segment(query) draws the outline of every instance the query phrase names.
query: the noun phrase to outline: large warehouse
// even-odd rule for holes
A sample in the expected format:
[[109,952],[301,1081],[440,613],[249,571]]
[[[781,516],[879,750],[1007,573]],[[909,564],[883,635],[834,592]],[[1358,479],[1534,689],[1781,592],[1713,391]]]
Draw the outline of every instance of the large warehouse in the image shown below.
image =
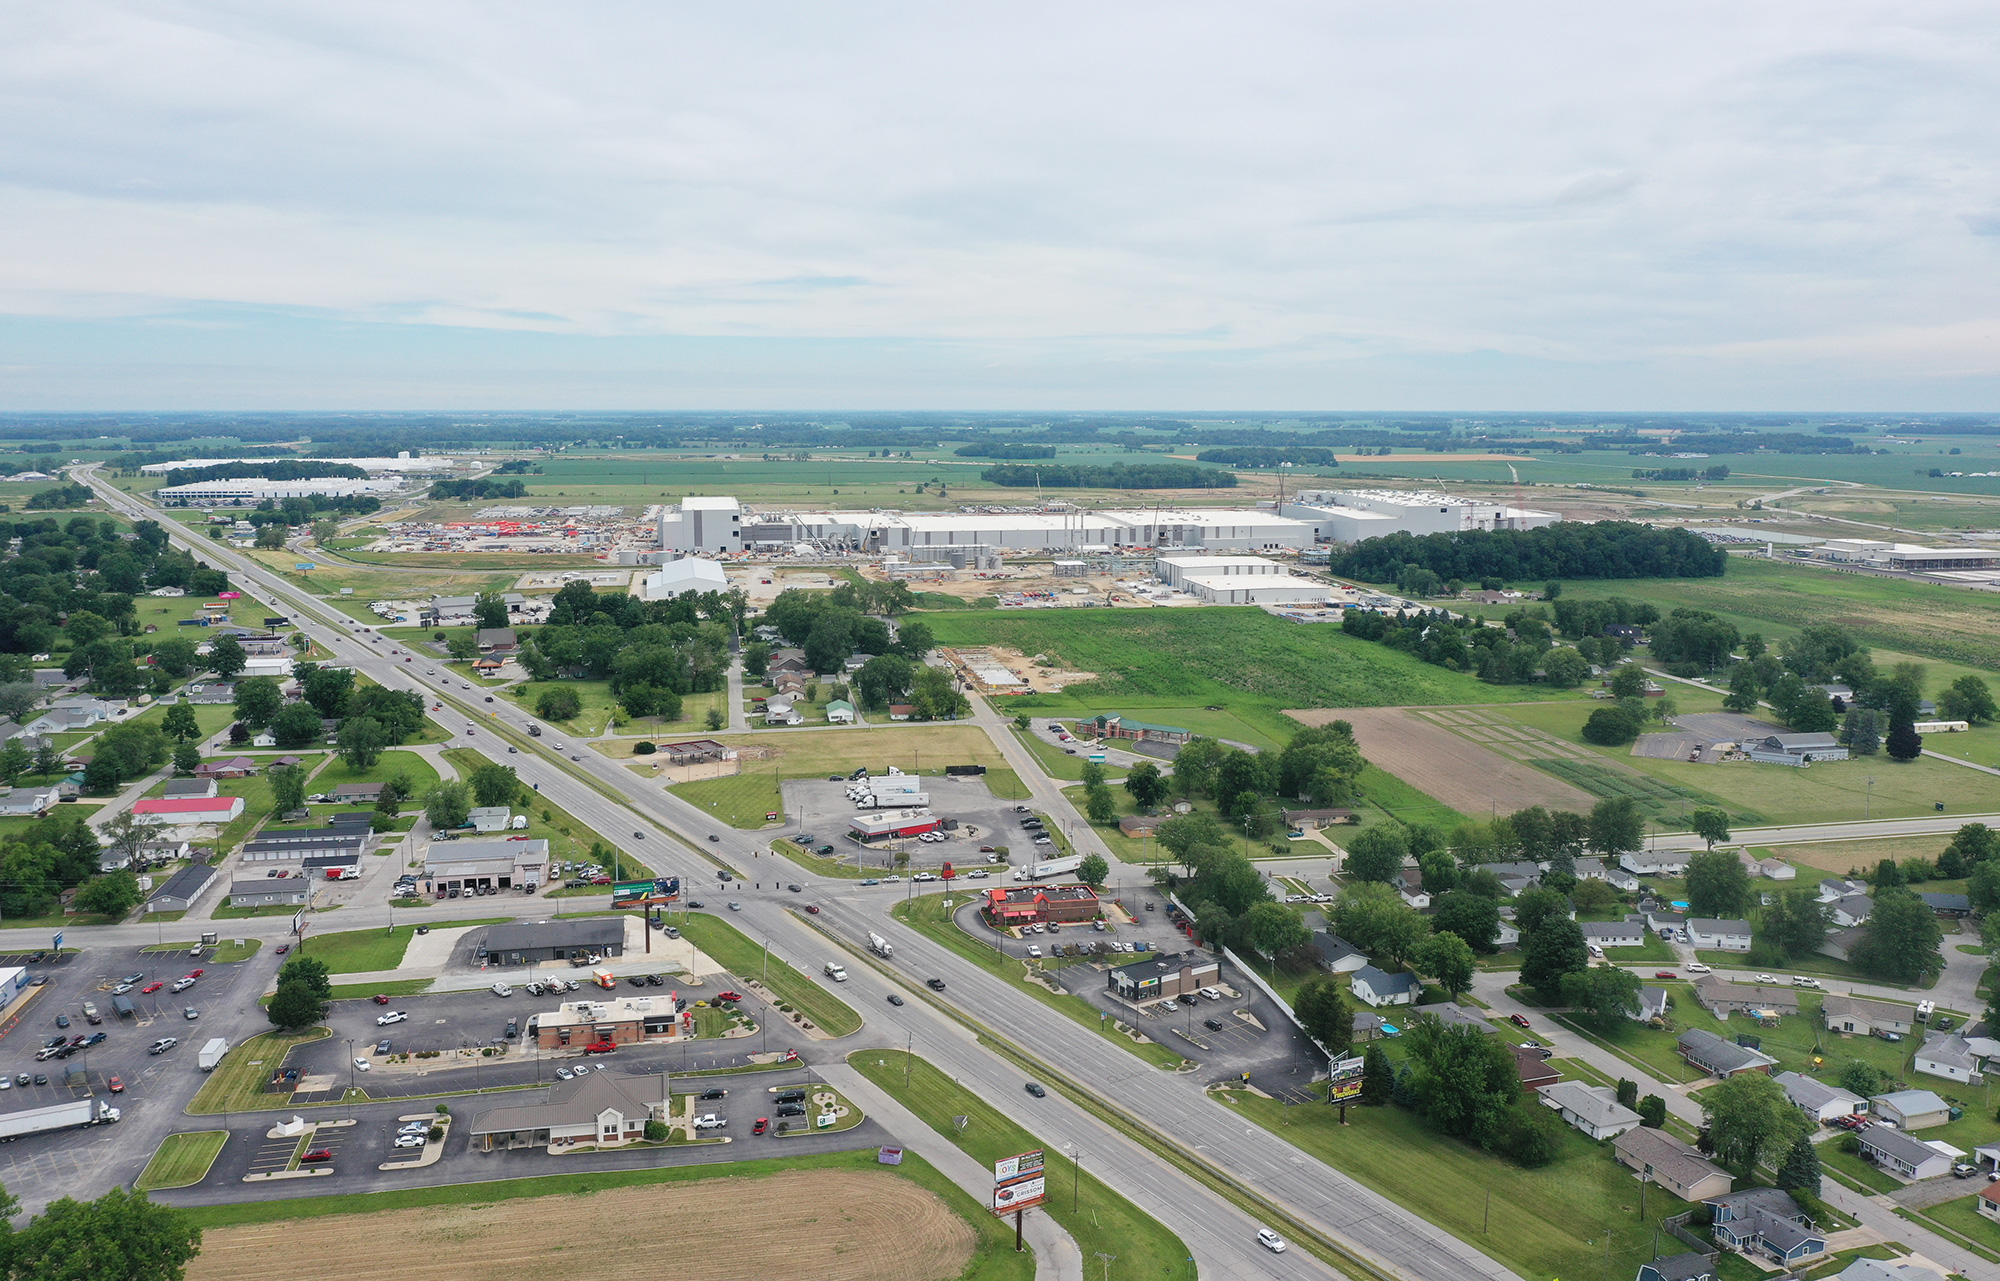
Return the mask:
[[207,481],[159,488],[152,497],[164,503],[246,503],[316,496],[338,497],[395,493],[401,490],[402,482],[392,479],[315,478],[281,481],[251,477]]
[[1155,559],[1155,574],[1162,582],[1212,604],[1242,605],[1295,604],[1326,600],[1329,589],[1323,584],[1291,574],[1285,566],[1262,557],[1241,556],[1170,555]]
[[1419,535],[1477,530],[1540,528],[1561,521],[1559,514],[1509,506],[1488,500],[1472,500],[1426,491],[1358,490],[1305,490],[1283,508],[1284,515],[1311,523],[1321,541],[1352,542],[1401,531]]

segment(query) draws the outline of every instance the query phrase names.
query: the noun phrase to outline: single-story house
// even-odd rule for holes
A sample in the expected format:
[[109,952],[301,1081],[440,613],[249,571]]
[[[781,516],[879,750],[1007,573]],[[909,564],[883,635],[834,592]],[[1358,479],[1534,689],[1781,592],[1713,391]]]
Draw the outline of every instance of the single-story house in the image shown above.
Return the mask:
[[1908,1180],[1920,1180],[1946,1174],[1954,1162],[1952,1156],[1901,1130],[1882,1125],[1871,1125],[1857,1132],[1861,1153],[1878,1166]]
[[214,777],[172,780],[167,783],[163,796],[168,799],[207,799],[215,797],[218,793],[218,787]]
[[1784,1088],[1787,1098],[1817,1123],[1823,1125],[1840,1117],[1866,1114],[1868,1105],[1865,1099],[1846,1090],[1791,1071],[1775,1074],[1774,1079]]
[[1828,905],[1828,913],[1833,925],[1840,928],[1847,928],[1865,923],[1872,914],[1874,903],[1872,896],[1865,893],[1857,893],[1843,896]]
[[364,782],[362,783],[345,783],[336,786],[330,794],[334,803],[372,805],[379,800],[384,784],[377,782]]
[[1519,1046],[1510,1047],[1517,1064],[1517,1068],[1523,1087],[1531,1093],[1539,1091],[1542,1087],[1556,1083],[1561,1079],[1561,1073],[1536,1051]]
[[156,799],[143,799],[133,804],[132,811],[138,821],[151,825],[172,826],[198,824],[225,824],[239,816],[244,810],[244,798],[232,796],[217,796],[212,798]]
[[172,877],[146,901],[145,909],[148,913],[189,910],[206,892],[216,878],[216,869],[206,864],[191,864]]
[[1634,947],[1643,946],[1645,941],[1645,929],[1640,921],[1628,919],[1614,922],[1585,922],[1580,926],[1585,943],[1602,948],[1613,947]]
[[1354,811],[1347,808],[1334,807],[1318,809],[1281,809],[1281,815],[1287,828],[1293,830],[1303,830],[1309,827],[1320,829],[1333,825],[1347,824],[1354,821]]
[[1975,1201],[1975,1207],[1978,1212],[1996,1221],[2000,1221],[2000,1182],[1992,1182],[1980,1191]]
[[1371,1041],[1381,1036],[1385,1021],[1381,1016],[1367,1011],[1361,1011],[1353,1014],[1351,1019],[1353,1039],[1358,1042]]
[[470,1125],[473,1141],[481,1150],[543,1148],[551,1151],[586,1144],[600,1148],[615,1147],[643,1139],[647,1122],[668,1120],[672,1105],[666,1074],[639,1076],[590,1071],[571,1081],[554,1083],[546,1103],[493,1108],[479,1114]]
[[511,809],[505,805],[491,807],[476,807],[468,810],[468,822],[475,831],[482,834],[507,830],[512,819]]
[[1691,855],[1688,851],[1665,849],[1652,849],[1621,854],[1618,861],[1620,866],[1636,875],[1680,876],[1686,872]]
[[1574,875],[1578,880],[1595,879],[1606,879],[1607,869],[1602,859],[1598,857],[1586,857],[1574,860]]
[[1949,1105],[1933,1091],[1910,1089],[1873,1096],[1870,1100],[1871,1111],[1878,1117],[1892,1121],[1905,1132],[1945,1125],[1951,1118]]
[[1824,903],[1832,903],[1851,895],[1868,893],[1871,887],[1864,881],[1835,878],[1826,878],[1819,882],[1817,888],[1817,901]]
[[1640,1126],[1641,1118],[1637,1113],[1617,1103],[1615,1089],[1608,1086],[1592,1086],[1579,1081],[1560,1081],[1537,1091],[1542,1104],[1556,1111],[1564,1121],[1593,1139],[1601,1140],[1616,1137]]
[[1356,998],[1371,1006],[1378,1008],[1395,1005],[1406,1005],[1414,1003],[1422,987],[1416,976],[1406,973],[1389,974],[1368,963],[1355,971],[1350,981],[1350,990]]
[[1480,1011],[1449,1002],[1443,1002],[1417,1008],[1416,1015],[1434,1017],[1449,1027],[1468,1027],[1485,1034],[1497,1034],[1498,1030]]
[[1857,997],[1829,994],[1823,999],[1822,1014],[1828,1030],[1865,1035],[1880,1031],[1910,1034],[1916,1012],[1909,1006]]
[[828,702],[825,707],[826,718],[830,724],[852,724],[855,720],[855,710],[853,704],[847,700],[835,699]]
[[1734,919],[1690,918],[1687,924],[1688,940],[1695,948],[1736,952],[1749,952],[1752,942],[1752,930],[1748,920]]
[[1606,870],[1604,878],[1613,888],[1626,893],[1637,893],[1641,884],[1637,876],[1622,868],[1614,866]]
[[1368,958],[1351,944],[1328,931],[1314,931],[1313,942],[1326,968],[1332,973],[1352,973],[1369,964]]
[[1941,1281],[1940,1273],[1934,1268],[1902,1259],[1888,1260],[1857,1258],[1839,1273],[1834,1274],[1830,1281]]
[[1641,1264],[1634,1281],[1717,1281],[1718,1255],[1685,1252]]
[[514,629],[507,627],[501,628],[484,628],[477,631],[475,639],[478,650],[481,654],[510,653],[518,650],[518,642]]
[[812,665],[806,660],[803,649],[787,647],[774,650],[767,660],[767,673],[773,674],[789,670],[805,676],[813,673]]
[[1669,993],[1666,988],[1650,985],[1642,985],[1639,996],[1639,1003],[1636,1011],[1628,1011],[1628,1016],[1636,1021],[1645,1022],[1667,1018],[1669,1003]]
[[273,878],[234,882],[230,888],[228,905],[237,908],[284,906],[306,906],[311,896],[310,881],[302,878]]
[[1171,815],[1150,816],[1134,814],[1121,817],[1118,824],[1122,834],[1135,839],[1151,836],[1160,824],[1166,821]]
[[1856,926],[1829,932],[1824,941],[1815,949],[1815,953],[1843,961],[1850,960],[1866,937],[1866,929]]
[[61,792],[57,786],[0,788],[0,817],[40,817],[45,815],[60,802]]
[[1617,1161],[1683,1200],[1695,1202],[1728,1193],[1732,1185],[1732,1176],[1703,1157],[1696,1149],[1661,1130],[1641,1126],[1620,1134],[1613,1142],[1613,1152]]
[[1825,1253],[1826,1238],[1814,1229],[1810,1219],[1787,1192],[1774,1188],[1753,1188],[1704,1199],[1712,1213],[1712,1234],[1720,1244],[1748,1253],[1762,1253],[1786,1266]]
[[1800,1007],[1796,988],[1734,983],[1711,974],[1700,977],[1693,986],[1697,1001],[1716,1018],[1727,1018],[1730,1013],[1770,1011],[1781,1016],[1798,1013]]
[[1771,858],[1760,861],[1750,862],[1749,869],[1752,873],[1775,881],[1789,881],[1797,879],[1797,868],[1781,859]]
[[255,760],[246,756],[201,763],[194,772],[196,778],[208,778],[215,779],[248,777],[256,773],[258,766]]
[[1931,1032],[1916,1052],[1914,1062],[1915,1071],[1967,1084],[1983,1084],[1978,1058],[1964,1036],[1957,1032]]
[[795,725],[804,724],[804,715],[795,709],[794,698],[784,695],[778,695],[767,700],[765,706],[766,724]]
[[914,716],[915,708],[913,704],[903,703],[892,703],[889,707],[889,716],[892,721],[908,721]]
[[1936,915],[1954,918],[1961,918],[1970,914],[1971,908],[1967,894],[1919,892],[1917,896],[1929,906]]
[[1677,1040],[1677,1050],[1687,1062],[1714,1077],[1725,1078],[1751,1071],[1768,1073],[1777,1060],[1761,1051],[1726,1040],[1704,1029],[1690,1029],[1681,1033]]
[[1423,911],[1430,909],[1432,896],[1423,888],[1421,871],[1416,868],[1402,868],[1396,888],[1404,904],[1416,910]]

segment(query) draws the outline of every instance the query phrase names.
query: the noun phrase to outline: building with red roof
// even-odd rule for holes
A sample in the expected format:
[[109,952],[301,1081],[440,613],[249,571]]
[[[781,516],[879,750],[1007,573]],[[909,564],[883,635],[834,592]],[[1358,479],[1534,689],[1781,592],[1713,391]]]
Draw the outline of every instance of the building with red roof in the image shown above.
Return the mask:
[[133,813],[140,822],[153,825],[179,825],[229,822],[242,814],[244,807],[244,798],[232,796],[142,799],[134,804]]

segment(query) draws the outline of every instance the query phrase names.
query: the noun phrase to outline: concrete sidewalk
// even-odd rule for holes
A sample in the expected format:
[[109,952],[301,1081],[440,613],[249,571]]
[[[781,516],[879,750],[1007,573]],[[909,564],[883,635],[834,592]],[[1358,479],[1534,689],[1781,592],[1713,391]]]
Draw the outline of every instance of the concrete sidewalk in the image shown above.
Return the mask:
[[[844,1063],[815,1065],[815,1072],[861,1106],[865,1113],[891,1131],[901,1144],[936,1167],[983,1206],[990,1205],[993,1187],[991,1172],[933,1130],[917,1116]],[[1034,1252],[1036,1281],[1083,1281],[1082,1253],[1072,1237],[1044,1211],[1031,1211],[1025,1221],[1022,1234]]]

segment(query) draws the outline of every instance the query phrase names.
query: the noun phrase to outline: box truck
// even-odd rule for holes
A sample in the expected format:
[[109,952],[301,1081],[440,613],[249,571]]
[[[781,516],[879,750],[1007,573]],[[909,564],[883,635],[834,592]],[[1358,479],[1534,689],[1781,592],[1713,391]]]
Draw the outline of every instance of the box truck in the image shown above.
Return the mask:
[[1033,881],[1077,872],[1081,865],[1083,856],[1073,855],[1067,857],[1024,865],[1013,872],[1013,879],[1018,882]]
[[198,1067],[205,1072],[212,1071],[220,1062],[230,1047],[225,1038],[217,1037],[209,1040],[198,1053]]

